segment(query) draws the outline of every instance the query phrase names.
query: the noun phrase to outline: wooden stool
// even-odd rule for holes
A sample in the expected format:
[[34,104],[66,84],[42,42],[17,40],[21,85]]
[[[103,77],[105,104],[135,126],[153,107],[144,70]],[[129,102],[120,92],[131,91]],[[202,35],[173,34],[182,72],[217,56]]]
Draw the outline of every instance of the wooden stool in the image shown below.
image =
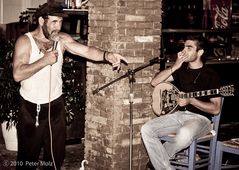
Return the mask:
[[[222,98],[221,108],[219,114],[213,116],[212,119],[212,129],[211,133],[197,139],[193,140],[189,147],[184,150],[183,151],[183,157],[188,158],[186,162],[185,161],[171,160],[170,162],[174,167],[175,169],[182,170],[192,170],[206,168],[210,170],[215,170],[214,167],[216,149],[217,141],[218,129],[219,127],[222,108],[223,106],[224,98]],[[175,135],[170,135],[162,137],[160,139],[165,142],[174,140]],[[180,152],[175,155],[177,156],[178,154],[181,158],[182,156]],[[198,154],[199,156],[203,155],[204,156],[199,158],[201,159],[197,159]]]
[[[226,141],[217,141],[216,157],[215,160],[215,170],[228,169],[230,169],[239,168],[239,161],[237,165],[233,165],[227,164],[229,165],[222,165],[223,152],[229,153],[237,155],[239,155],[239,138],[235,139],[233,139]],[[239,160],[239,158],[237,159]]]

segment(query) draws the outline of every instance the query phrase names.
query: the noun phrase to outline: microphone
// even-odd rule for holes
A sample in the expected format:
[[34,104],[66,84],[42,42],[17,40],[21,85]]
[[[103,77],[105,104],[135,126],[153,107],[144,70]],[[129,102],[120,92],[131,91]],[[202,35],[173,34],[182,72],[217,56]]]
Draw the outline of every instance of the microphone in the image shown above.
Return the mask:
[[[56,50],[57,48],[58,43],[59,41],[59,37],[57,33],[53,32],[51,35],[50,39],[53,41],[52,51]],[[56,57],[57,57],[57,56],[56,55]]]
[[56,50],[57,48],[58,43],[59,39],[58,32],[54,31],[55,32],[52,32],[50,36],[50,40],[54,41],[53,42],[53,46],[52,50]]
[[57,49],[58,41],[54,40],[53,42],[53,46],[52,50],[56,50]]

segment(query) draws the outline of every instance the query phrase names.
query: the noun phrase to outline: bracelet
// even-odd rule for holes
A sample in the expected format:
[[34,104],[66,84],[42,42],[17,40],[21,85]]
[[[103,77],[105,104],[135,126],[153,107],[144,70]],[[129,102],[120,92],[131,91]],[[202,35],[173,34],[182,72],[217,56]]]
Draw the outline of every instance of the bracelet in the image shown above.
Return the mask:
[[104,51],[103,56],[103,61],[107,61],[106,58],[106,53],[108,56],[108,52],[106,51]]

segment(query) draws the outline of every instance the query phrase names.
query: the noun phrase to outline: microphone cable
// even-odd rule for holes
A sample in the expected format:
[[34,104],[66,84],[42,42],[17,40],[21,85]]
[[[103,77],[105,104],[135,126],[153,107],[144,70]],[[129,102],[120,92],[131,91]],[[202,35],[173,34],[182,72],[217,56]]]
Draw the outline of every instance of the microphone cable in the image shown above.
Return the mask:
[[[49,85],[49,98],[48,113],[48,123],[49,127],[50,143],[50,148],[51,154],[53,165],[55,170],[57,170],[57,169],[54,157],[53,148],[53,137],[52,133],[51,120],[51,88],[52,72],[52,65],[50,65],[50,70]],[[56,50],[58,42],[59,41],[54,41],[53,44],[53,50]]]

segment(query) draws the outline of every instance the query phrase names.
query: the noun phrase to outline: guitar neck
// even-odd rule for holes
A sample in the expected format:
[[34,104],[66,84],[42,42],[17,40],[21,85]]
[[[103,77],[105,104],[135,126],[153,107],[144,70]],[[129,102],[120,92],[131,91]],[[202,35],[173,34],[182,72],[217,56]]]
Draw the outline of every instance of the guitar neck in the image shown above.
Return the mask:
[[219,89],[213,89],[209,90],[197,91],[194,92],[184,93],[181,94],[180,92],[179,97],[182,98],[187,98],[200,97],[213,95],[220,94],[220,93]]
[[152,97],[153,100],[152,105],[154,112],[158,115],[163,115],[171,113],[178,107],[177,98],[177,97],[182,98],[189,98],[205,96],[216,95],[220,94],[220,96],[234,96],[234,92],[235,90],[234,85],[228,85],[219,87],[221,88],[208,90],[199,91],[184,93],[180,93],[179,89],[177,89],[177,87],[172,84],[168,82],[163,82],[158,84],[155,88],[153,92]]

